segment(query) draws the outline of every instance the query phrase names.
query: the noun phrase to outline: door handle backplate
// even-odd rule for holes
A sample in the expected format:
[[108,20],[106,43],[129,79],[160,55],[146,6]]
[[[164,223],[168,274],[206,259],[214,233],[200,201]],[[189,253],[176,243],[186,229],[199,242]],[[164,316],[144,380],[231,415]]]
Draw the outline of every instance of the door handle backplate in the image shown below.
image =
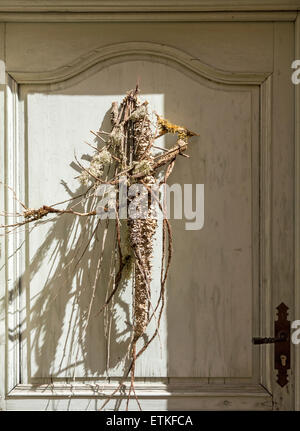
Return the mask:
[[288,374],[287,372],[290,368],[290,322],[287,318],[288,314],[288,307],[282,302],[277,308],[277,313],[278,317],[274,324],[274,337],[254,337],[252,340],[254,345],[261,344],[274,344],[274,368],[278,371],[277,376],[277,383],[283,388],[288,382]]

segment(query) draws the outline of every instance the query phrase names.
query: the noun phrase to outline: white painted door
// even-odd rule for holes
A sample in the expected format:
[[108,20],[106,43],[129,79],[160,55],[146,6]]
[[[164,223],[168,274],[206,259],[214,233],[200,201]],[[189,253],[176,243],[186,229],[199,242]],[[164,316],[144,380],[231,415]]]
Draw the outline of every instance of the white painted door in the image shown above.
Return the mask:
[[[5,30],[6,104],[6,180],[30,208],[66,200],[81,192],[74,163],[74,152],[80,157],[91,152],[84,141],[94,142],[89,131],[109,127],[108,113],[112,100],[118,100],[139,81],[142,95],[148,99],[155,110],[176,123],[182,124],[201,135],[192,140],[189,152],[190,159],[179,159],[169,182],[183,184],[205,184],[205,220],[202,230],[185,230],[186,220],[172,220],[174,239],[174,255],[167,287],[167,304],[160,335],[137,364],[137,393],[144,409],[163,410],[293,409],[293,375],[289,375],[289,384],[282,389],[276,384],[272,346],[253,347],[252,336],[271,336],[276,306],[283,301],[290,307],[290,318],[293,318],[293,152],[293,87],[290,80],[290,65],[293,59],[293,24],[289,22],[238,22],[54,23],[8,23]],[[87,332],[83,330],[101,243],[101,231],[90,244],[82,260],[76,264],[93,229],[94,223],[63,216],[41,224],[32,231],[22,231],[8,240],[6,253],[7,283],[5,408],[35,410],[98,409],[122,376],[130,337],[131,287],[125,285],[115,299],[110,317],[96,314],[104,300],[109,278],[110,246],[114,238],[108,234],[104,270],[96,292],[91,320]],[[8,211],[13,208],[12,198],[7,196]],[[113,399],[106,408],[113,409],[117,400]],[[160,253],[158,237],[156,254]],[[157,286],[155,272],[153,290]]]

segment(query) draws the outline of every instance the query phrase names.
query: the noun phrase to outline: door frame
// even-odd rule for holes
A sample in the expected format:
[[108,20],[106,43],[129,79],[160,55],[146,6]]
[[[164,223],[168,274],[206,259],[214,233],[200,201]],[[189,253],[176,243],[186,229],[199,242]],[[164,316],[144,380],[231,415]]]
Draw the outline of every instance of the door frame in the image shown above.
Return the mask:
[[[300,239],[300,162],[300,84],[295,85],[295,284],[294,288],[295,294],[295,315],[297,321],[300,317]],[[294,372],[295,376],[295,410],[300,410],[300,345],[295,346],[295,368]],[[300,13],[298,13],[295,23],[295,59],[300,59]]]

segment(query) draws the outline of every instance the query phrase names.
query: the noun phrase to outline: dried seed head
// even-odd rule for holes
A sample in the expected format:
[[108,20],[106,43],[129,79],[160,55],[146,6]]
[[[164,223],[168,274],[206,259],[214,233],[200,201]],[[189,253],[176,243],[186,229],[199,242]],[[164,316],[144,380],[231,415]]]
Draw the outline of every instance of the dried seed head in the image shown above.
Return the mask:
[[124,132],[123,125],[119,125],[115,127],[114,127],[111,133],[110,134],[110,138],[112,143],[115,147],[119,147],[122,143],[123,138],[124,136]]

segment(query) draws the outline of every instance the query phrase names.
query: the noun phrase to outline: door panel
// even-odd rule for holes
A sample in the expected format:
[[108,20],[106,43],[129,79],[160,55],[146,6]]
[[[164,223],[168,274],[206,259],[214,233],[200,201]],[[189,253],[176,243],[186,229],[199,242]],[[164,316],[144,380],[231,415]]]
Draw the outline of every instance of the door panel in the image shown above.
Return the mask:
[[[230,88],[210,84],[204,80],[198,82],[167,66],[155,62],[133,61],[109,67],[62,91],[54,91],[49,94],[31,93],[26,97],[28,140],[28,206],[34,208],[45,202],[63,201],[83,191],[74,179],[78,173],[71,164],[74,154],[89,153],[84,141],[91,140],[89,131],[108,128],[107,114],[112,100],[122,101],[122,94],[132,85],[133,77],[142,77],[141,86],[154,109],[177,123],[183,123],[191,130],[198,130],[202,138],[194,138],[190,149],[191,161],[179,160],[169,183],[205,185],[205,227],[200,231],[185,231],[185,219],[174,223],[174,259],[168,286],[167,319],[169,328],[161,327],[161,357],[158,339],[137,366],[137,374],[146,377],[252,377],[252,347],[250,343],[252,328],[252,297],[258,290],[257,258],[258,254],[257,223],[252,222],[252,214],[258,220],[258,194],[254,195],[252,184],[257,186],[258,168],[258,91],[240,87]],[[77,363],[76,376],[90,377],[103,375],[105,368],[104,328],[102,316],[92,317],[83,347],[79,328],[83,323],[93,283],[93,273],[99,253],[92,240],[84,261],[74,268],[85,246],[80,239],[83,231],[86,238],[94,230],[96,221],[84,231],[86,220],[75,222],[68,216],[49,224],[45,223],[29,235],[27,268],[30,281],[30,327],[25,338],[30,336],[32,377],[72,377],[72,364]],[[111,345],[109,375],[121,376],[124,363],[118,360],[127,352],[131,329],[125,323],[131,314],[131,284],[115,303]],[[111,250],[109,246],[103,260],[105,271],[97,288],[97,301],[93,305],[95,312],[105,300]],[[154,289],[159,286],[159,263],[157,275],[152,284]],[[64,266],[68,267],[68,279],[64,273]],[[210,340],[210,349],[206,348],[207,336]],[[159,246],[154,260],[159,261]],[[79,352],[72,351],[79,342]],[[110,243],[114,240],[110,235],[106,241]],[[68,192],[62,182],[67,183]],[[101,236],[96,243],[101,243]]]

